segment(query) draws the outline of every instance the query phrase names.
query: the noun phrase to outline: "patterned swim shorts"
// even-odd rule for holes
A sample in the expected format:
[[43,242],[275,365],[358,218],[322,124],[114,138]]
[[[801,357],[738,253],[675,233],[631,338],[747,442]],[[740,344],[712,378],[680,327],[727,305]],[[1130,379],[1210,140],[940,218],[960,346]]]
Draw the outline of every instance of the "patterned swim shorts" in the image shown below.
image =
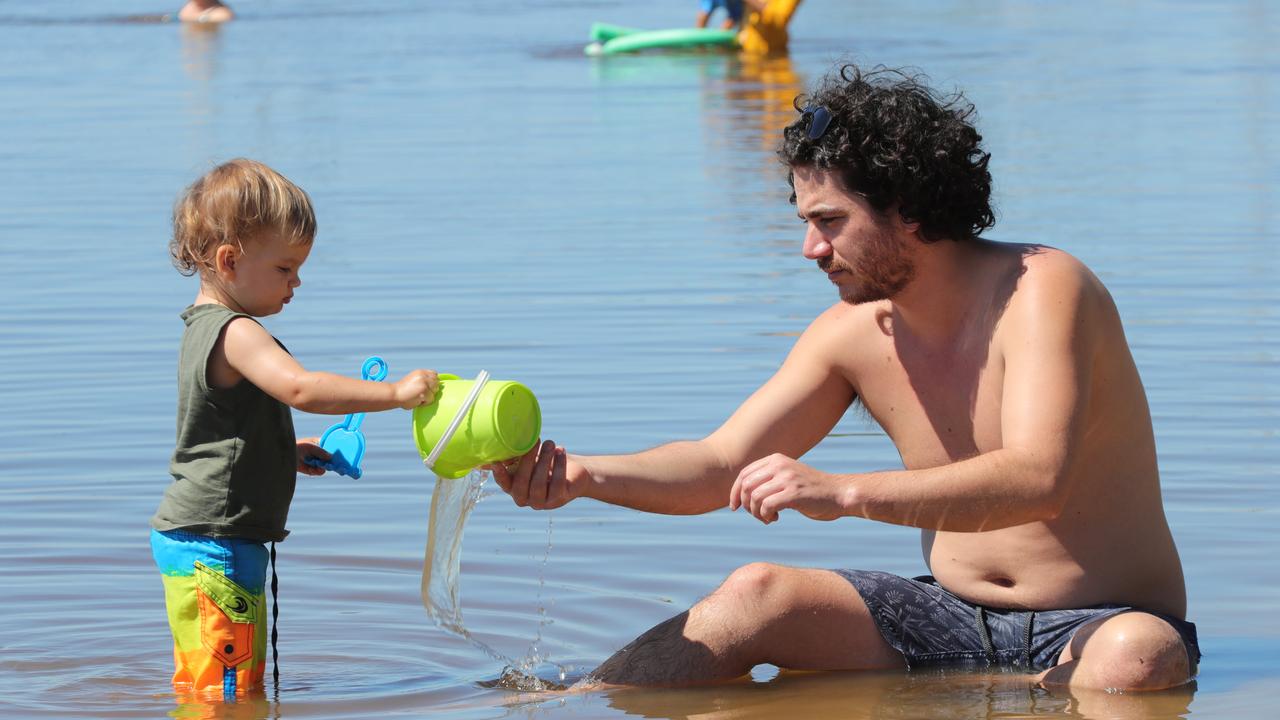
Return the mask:
[[181,690],[220,689],[227,695],[261,687],[264,675],[266,647],[266,606],[264,591],[268,552],[263,543],[235,538],[217,538],[176,531],[151,531],[151,542],[154,559],[162,574],[168,618],[174,641],[175,672],[172,681],[175,688]]
[[1054,666],[1060,654],[1077,630],[1087,623],[1128,611],[1147,612],[1166,621],[1180,633],[1193,668],[1199,663],[1200,653],[1194,624],[1160,613],[1124,605],[1103,605],[1079,609],[1028,611],[986,608],[972,604],[943,589],[931,575],[910,579],[883,572],[837,569],[836,573],[848,580],[861,595],[885,641],[903,655],[909,668],[940,667],[992,667],[1025,672],[1042,671]]

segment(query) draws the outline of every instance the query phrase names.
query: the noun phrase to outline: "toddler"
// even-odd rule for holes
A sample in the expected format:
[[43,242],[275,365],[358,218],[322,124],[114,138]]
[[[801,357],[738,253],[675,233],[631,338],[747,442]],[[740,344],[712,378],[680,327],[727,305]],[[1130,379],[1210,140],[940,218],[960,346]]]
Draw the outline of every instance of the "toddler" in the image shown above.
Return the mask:
[[195,301],[180,314],[186,326],[179,351],[177,438],[169,469],[172,479],[150,524],[153,555],[162,575],[175,659],[174,687],[201,690],[220,687],[225,695],[262,686],[265,664],[266,634],[264,586],[269,544],[283,540],[297,472],[320,476],[324,471],[303,462],[308,456],[329,459],[313,439],[295,440],[290,408],[312,413],[339,414],[414,407],[435,398],[437,374],[428,370],[414,370],[395,383],[373,382],[304,369],[255,318],[277,314],[292,300],[317,229],[310,199],[304,191],[263,163],[238,158],[214,168],[188,188],[175,205],[170,249],[176,267],[185,275],[199,274],[200,286]]

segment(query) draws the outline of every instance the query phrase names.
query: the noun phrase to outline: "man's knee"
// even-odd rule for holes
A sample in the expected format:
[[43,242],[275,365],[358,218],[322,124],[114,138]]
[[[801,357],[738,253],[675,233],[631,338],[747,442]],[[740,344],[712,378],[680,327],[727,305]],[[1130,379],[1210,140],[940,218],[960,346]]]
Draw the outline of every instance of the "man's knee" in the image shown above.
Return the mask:
[[1072,679],[1072,683],[1100,687],[1130,690],[1151,690],[1172,687],[1186,683],[1191,678],[1192,670],[1182,638],[1174,627],[1157,616],[1141,612],[1126,612],[1108,619],[1072,640],[1072,655],[1079,658],[1084,677]]
[[786,578],[791,569],[784,566],[761,562],[755,562],[741,567],[732,572],[716,591],[717,595],[724,595],[728,599],[740,600],[754,606],[779,600],[779,596],[785,593]]
[[703,600],[699,609],[717,617],[719,621],[741,633],[757,637],[787,615],[795,600],[795,592],[792,583],[796,570],[784,566],[760,562],[740,567],[732,572],[717,589]]

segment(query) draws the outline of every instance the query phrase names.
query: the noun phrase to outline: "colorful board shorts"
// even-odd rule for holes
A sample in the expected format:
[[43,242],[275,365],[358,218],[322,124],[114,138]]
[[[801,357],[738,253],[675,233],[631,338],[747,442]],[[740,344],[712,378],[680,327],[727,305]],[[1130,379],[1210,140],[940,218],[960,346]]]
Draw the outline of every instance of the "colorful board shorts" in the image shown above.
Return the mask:
[[174,641],[175,672],[172,679],[174,687],[181,690],[221,689],[225,695],[261,688],[266,664],[266,606],[264,590],[268,553],[264,543],[234,538],[217,538],[176,531],[151,531],[151,543],[154,559],[162,574],[168,618]]
[[849,581],[861,595],[884,640],[902,654],[909,668],[942,667],[994,667],[1020,672],[1042,671],[1054,666],[1060,654],[1080,626],[1127,611],[1147,612],[1166,621],[1181,635],[1193,673],[1200,660],[1195,624],[1164,614],[1124,605],[1103,605],[1079,609],[1028,611],[987,608],[970,603],[943,589],[931,575],[910,579],[883,572],[839,569],[834,571]]

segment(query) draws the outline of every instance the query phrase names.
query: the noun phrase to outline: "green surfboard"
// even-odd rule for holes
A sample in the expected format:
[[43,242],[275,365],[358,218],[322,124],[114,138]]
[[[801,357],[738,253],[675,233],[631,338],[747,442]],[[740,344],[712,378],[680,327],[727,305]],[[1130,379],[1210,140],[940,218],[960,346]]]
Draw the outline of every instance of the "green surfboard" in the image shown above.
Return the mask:
[[639,30],[596,22],[591,29],[592,43],[585,48],[588,55],[608,55],[652,49],[673,48],[724,47],[728,48],[736,45],[737,30],[681,28],[658,30]]

